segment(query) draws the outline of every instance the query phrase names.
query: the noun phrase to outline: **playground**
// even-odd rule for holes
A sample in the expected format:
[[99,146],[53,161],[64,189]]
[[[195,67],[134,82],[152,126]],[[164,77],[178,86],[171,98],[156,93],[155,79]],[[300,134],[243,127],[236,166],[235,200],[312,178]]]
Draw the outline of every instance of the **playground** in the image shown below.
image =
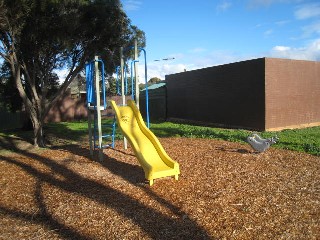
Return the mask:
[[[255,152],[248,143],[235,143],[222,140],[179,137],[158,137],[149,129],[148,108],[146,124],[138,109],[139,100],[138,81],[131,84],[132,100],[125,102],[125,94],[127,86],[123,61],[120,66],[121,92],[122,104],[106,100],[103,61],[97,57],[86,65],[88,116],[88,128],[82,138],[71,136],[76,133],[60,124],[59,131],[63,136],[58,136],[56,131],[47,131],[48,149],[35,149],[26,139],[15,134],[0,136],[0,183],[1,187],[0,212],[0,239],[320,239],[320,177],[319,156],[269,147]],[[115,113],[110,125],[103,122],[103,113],[109,105]],[[137,48],[135,44],[135,56],[131,64],[131,80],[138,76],[133,67],[137,62]],[[116,126],[125,138],[120,139],[115,136]]]
[[180,164],[181,173],[178,181],[171,177],[156,180],[151,187],[144,177],[143,171],[131,148],[124,150],[122,140],[117,140],[115,149],[104,149],[103,153],[105,160],[100,162],[96,153],[94,159],[90,156],[87,138],[80,142],[64,141],[49,134],[52,145],[51,149],[38,150],[23,139],[14,137],[1,138],[0,165],[1,177],[0,222],[1,226],[0,239],[258,239],[320,239],[320,204],[319,185],[320,179],[319,157],[297,152],[272,148],[260,154],[254,154],[248,144],[238,143],[209,139],[177,138],[160,138],[161,143],[169,155]]
[[[117,125],[124,137],[124,149],[127,149],[129,142],[132,149],[144,172],[145,177],[149,182],[150,186],[153,185],[155,179],[171,176],[178,180],[180,172],[179,164],[170,157],[166,152],[158,139],[150,129],[148,91],[147,61],[145,49],[139,48],[135,39],[134,45],[126,48],[120,47],[120,66],[116,66],[117,80],[117,93],[122,99],[122,103],[117,102],[107,98],[107,88],[104,61],[97,56],[91,61],[87,62],[85,67],[86,81],[86,94],[88,117],[88,129],[90,152],[91,156],[98,152],[100,162],[104,162],[103,149],[110,148],[114,148],[116,131]],[[140,93],[139,84],[139,69],[138,65],[139,59],[139,51],[144,52],[144,78],[146,101],[146,123],[143,118],[139,108],[139,97]],[[104,116],[108,118],[108,114],[103,113],[111,107],[113,111],[113,122],[110,124],[103,123]],[[126,68],[131,65],[130,77],[131,81],[131,94],[128,90],[129,87],[127,75],[128,72]],[[133,55],[131,59],[126,59],[123,52],[133,51]],[[131,95],[131,99],[126,99],[127,95]]]

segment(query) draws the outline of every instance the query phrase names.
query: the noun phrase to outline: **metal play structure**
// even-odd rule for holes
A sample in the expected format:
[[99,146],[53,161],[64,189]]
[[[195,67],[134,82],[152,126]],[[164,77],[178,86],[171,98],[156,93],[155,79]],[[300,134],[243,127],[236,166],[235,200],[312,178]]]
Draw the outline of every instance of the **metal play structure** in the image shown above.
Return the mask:
[[[155,179],[169,176],[173,176],[177,180],[180,173],[179,164],[168,156],[157,137],[149,130],[149,114],[147,76],[146,50],[137,47],[137,42],[135,41],[135,46],[125,50],[121,47],[120,52],[120,57],[121,61],[120,68],[116,69],[118,74],[117,93],[120,94],[119,83],[121,79],[121,89],[122,103],[119,107],[115,101],[107,101],[106,96],[106,86],[104,72],[104,63],[96,57],[94,60],[86,65],[87,91],[88,122],[90,151],[92,156],[95,149],[99,150],[99,160],[103,161],[103,149],[109,147],[114,147],[116,123],[124,136],[124,147],[127,148],[127,140],[128,140],[145,174],[145,177],[151,186]],[[138,50],[141,50],[144,54],[146,92],[146,100],[147,126],[145,123],[139,110],[139,95]],[[128,92],[127,73],[123,56],[124,51],[129,51],[134,49],[134,57],[130,64],[131,66],[131,100],[126,101],[125,97]],[[109,103],[115,113],[113,123],[108,125],[103,125],[101,119],[103,111],[107,109]],[[109,139],[109,143],[103,143],[104,139]]]
[[[94,60],[87,63],[85,67],[86,75],[87,106],[88,112],[88,126],[89,138],[90,154],[93,155],[94,151],[98,149],[99,155],[99,160],[103,161],[103,149],[110,147],[114,148],[116,128],[116,121],[115,117],[112,124],[102,124],[103,113],[109,106],[106,94],[107,90],[106,83],[104,62],[96,56]],[[122,105],[126,105],[126,95],[128,95],[128,89],[127,70],[126,65],[130,65],[131,85],[131,97],[139,107],[139,76],[138,65],[139,61],[138,56],[138,50],[141,50],[144,54],[144,66],[145,84],[147,81],[147,72],[146,51],[142,48],[138,48],[136,40],[135,45],[126,49],[120,48],[120,57],[121,61],[120,66],[118,66],[116,70],[117,76],[117,94],[122,96]],[[129,51],[134,49],[134,53],[133,60],[126,64],[124,57],[124,51]],[[148,88],[146,83],[146,120],[149,128],[150,123],[149,121]],[[127,142],[124,138],[124,147],[127,148]]]

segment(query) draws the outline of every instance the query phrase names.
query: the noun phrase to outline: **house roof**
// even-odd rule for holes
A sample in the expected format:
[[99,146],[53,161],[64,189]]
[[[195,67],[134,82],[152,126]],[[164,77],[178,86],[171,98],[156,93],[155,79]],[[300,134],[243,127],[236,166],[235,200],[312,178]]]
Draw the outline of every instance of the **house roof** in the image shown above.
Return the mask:
[[[151,90],[160,88],[166,85],[166,83],[156,83],[158,84],[154,84],[150,86],[148,86],[148,90]],[[145,88],[141,90],[141,91],[145,91]]]

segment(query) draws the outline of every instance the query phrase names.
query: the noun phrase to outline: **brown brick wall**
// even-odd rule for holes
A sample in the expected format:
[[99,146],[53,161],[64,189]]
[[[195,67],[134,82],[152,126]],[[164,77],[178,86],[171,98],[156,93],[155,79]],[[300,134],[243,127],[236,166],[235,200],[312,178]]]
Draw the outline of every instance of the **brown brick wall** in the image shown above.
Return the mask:
[[280,59],[266,58],[266,130],[278,130],[286,128],[297,128],[307,126],[311,126],[320,125],[320,62]]
[[297,128],[320,125],[320,62],[267,58],[257,59],[202,69],[166,76],[167,84],[167,108],[168,118],[181,119],[193,122],[201,122],[229,127],[238,127],[259,130],[280,130],[286,128]]
[[264,98],[264,65],[265,61],[262,57],[261,59],[257,59],[202,69],[175,74],[166,76],[167,88],[167,118],[181,119],[193,122],[195,121],[213,124],[228,127],[236,127],[264,130],[265,111]]

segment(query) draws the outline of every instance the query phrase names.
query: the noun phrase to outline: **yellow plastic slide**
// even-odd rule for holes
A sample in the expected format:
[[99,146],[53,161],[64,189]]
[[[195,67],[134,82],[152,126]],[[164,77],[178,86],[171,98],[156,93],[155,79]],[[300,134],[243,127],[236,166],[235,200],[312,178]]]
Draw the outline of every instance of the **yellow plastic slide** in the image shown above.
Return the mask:
[[161,144],[154,134],[147,128],[143,120],[140,112],[135,104],[134,100],[128,100],[128,106],[117,106],[115,101],[110,101],[111,105],[114,110],[116,114],[117,122],[124,136],[126,137],[134,151],[135,154],[145,173],[145,177],[148,181],[149,179],[150,187],[153,183],[154,179],[170,176],[175,176],[175,179],[178,180],[178,175],[180,174],[179,165],[176,161],[172,160],[167,154],[163,148]]

